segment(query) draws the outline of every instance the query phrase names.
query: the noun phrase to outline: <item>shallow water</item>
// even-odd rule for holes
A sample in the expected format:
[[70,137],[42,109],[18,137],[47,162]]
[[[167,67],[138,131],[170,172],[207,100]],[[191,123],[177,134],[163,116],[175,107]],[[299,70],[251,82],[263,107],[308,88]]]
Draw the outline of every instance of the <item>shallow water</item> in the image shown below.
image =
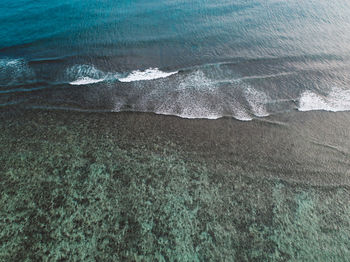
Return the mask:
[[247,122],[237,121],[230,118],[215,120],[191,120],[151,114],[121,113],[86,113],[34,110],[22,112],[1,112],[0,197],[0,260],[9,261],[36,260],[138,261],[345,261],[350,254],[349,163],[349,130],[350,116],[349,112],[337,113],[300,112]]
[[349,187],[350,183],[350,112],[350,84],[350,3],[341,0],[281,1],[276,0],[196,1],[167,0],[163,1],[66,1],[52,2],[23,0],[15,1],[3,0],[0,9],[0,226],[0,260],[9,261],[181,261],[345,261],[350,255]]

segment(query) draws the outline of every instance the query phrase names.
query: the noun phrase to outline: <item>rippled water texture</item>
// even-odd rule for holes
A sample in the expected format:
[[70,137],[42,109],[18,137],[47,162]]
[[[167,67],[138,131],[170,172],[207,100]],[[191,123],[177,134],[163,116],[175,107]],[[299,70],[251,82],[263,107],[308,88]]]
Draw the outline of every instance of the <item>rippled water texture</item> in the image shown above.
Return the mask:
[[92,1],[64,0],[56,1],[0,0],[0,261],[304,261],[346,261],[350,256],[350,193],[350,112],[337,112],[350,110],[350,2],[346,0],[210,0],[181,1],[177,0]]
[[302,111],[313,110],[345,111],[350,109],[349,78],[350,56],[350,4],[345,1],[266,1],[221,1],[217,3],[202,0],[198,1],[126,1],[97,3],[93,1],[62,1],[55,3],[25,1],[5,2],[0,9],[0,106],[15,105],[28,107],[60,108],[93,111],[141,111],[175,115],[188,118],[218,118],[224,116],[232,116],[243,121],[297,109]]

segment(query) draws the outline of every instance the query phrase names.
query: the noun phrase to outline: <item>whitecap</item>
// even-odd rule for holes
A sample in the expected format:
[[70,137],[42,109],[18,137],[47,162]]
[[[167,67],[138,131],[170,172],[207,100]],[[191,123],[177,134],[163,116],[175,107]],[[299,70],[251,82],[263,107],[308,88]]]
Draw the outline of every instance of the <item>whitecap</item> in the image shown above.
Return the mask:
[[245,93],[245,97],[251,108],[253,114],[258,117],[265,117],[269,115],[266,108],[266,104],[270,101],[269,97],[263,92],[262,92],[250,87],[249,87],[243,92]]
[[105,80],[105,78],[98,79],[94,79],[89,77],[81,77],[74,81],[70,82],[69,83],[69,84],[74,85],[84,85],[96,83],[101,82]]
[[104,81],[106,77],[106,74],[92,65],[88,65],[84,64],[85,65],[75,65],[71,67],[66,70],[66,76],[69,80],[69,84],[74,85],[83,85],[96,83]]
[[329,92],[327,95],[322,95],[312,91],[307,91],[303,92],[299,100],[299,106],[298,110],[301,111],[322,110],[335,112],[340,111],[346,111],[350,110],[350,90],[343,89],[334,87]]
[[152,80],[161,78],[165,78],[178,73],[178,71],[172,72],[164,72],[160,70],[157,68],[151,68],[147,69],[145,71],[135,70],[130,73],[125,77],[122,77],[118,79],[121,82],[130,82],[139,81]]
[[[131,108],[127,109],[134,111],[153,112],[164,115],[174,115],[182,118],[193,119],[217,119],[226,116],[231,116],[239,120],[246,121],[253,120],[250,114],[238,100],[238,98],[226,96],[226,89],[219,88],[221,83],[214,79],[209,78],[202,70],[197,70],[188,74],[183,74],[169,81],[160,81],[148,86],[147,92],[139,91],[146,86],[136,84],[132,86],[133,90],[138,89],[140,95],[135,101]],[[122,110],[123,106],[116,102],[115,111]],[[132,90],[129,94],[133,94]]]

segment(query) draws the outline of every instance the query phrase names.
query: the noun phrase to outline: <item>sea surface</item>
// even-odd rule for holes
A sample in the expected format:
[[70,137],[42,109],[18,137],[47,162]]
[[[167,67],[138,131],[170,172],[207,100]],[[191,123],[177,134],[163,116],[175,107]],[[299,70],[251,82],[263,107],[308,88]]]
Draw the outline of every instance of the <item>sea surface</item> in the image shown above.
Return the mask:
[[349,261],[350,255],[350,113],[350,59],[350,0],[191,0],[153,0],[85,1],[0,0],[0,261],[277,261]]
[[56,2],[21,0],[16,1],[2,0],[0,7],[0,107],[13,106],[28,108],[46,108],[91,111],[137,111],[180,116],[186,118],[219,118],[223,116],[231,116],[240,120],[249,120],[294,110],[306,111],[312,110],[344,111],[350,109],[349,71],[350,67],[350,2],[341,0],[284,1],[272,0],[259,1],[255,0],[215,1],[202,0],[188,1],[173,0],[159,1],[150,0],[122,1],[70,1],[64,0]]

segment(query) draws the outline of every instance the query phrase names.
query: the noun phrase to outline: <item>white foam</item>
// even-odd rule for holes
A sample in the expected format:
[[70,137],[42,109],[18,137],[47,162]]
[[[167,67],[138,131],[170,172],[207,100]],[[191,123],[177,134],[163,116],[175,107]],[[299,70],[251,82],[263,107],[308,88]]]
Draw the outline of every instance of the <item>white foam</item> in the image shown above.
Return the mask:
[[263,92],[262,92],[250,87],[244,90],[246,99],[249,104],[254,115],[258,117],[265,117],[269,115],[269,114],[266,109],[266,105],[269,101],[270,100],[268,96]]
[[[197,70],[188,74],[182,74],[170,81],[162,81],[156,82],[147,88],[147,92],[140,92],[141,95],[135,99],[133,105],[127,109],[133,111],[153,112],[164,115],[174,115],[182,118],[195,119],[217,119],[226,116],[231,116],[237,119],[244,121],[252,120],[252,116],[239,102],[237,98],[225,96],[226,89],[220,89],[217,81],[207,77],[201,70]],[[124,103],[116,102],[114,110],[116,111],[123,110]],[[143,85],[136,85],[131,88],[144,88]],[[131,90],[131,97],[133,93]]]
[[139,81],[152,80],[161,78],[165,78],[178,73],[178,71],[172,72],[164,72],[160,70],[157,68],[149,68],[144,71],[136,70],[133,71],[125,77],[123,78],[121,78],[117,79],[121,82],[130,82]]
[[236,107],[234,111],[233,117],[237,119],[237,120],[246,121],[250,121],[254,119],[244,110],[244,109],[240,107]]
[[[213,105],[214,101],[212,98],[212,94],[208,95],[208,92],[213,92],[214,84],[211,79],[207,78],[202,71],[195,71],[183,78],[180,77],[175,85],[164,94],[165,95],[163,99],[157,99],[161,103],[156,106],[156,113],[170,115],[175,115],[183,118],[194,119],[202,118],[209,119],[216,119],[222,117],[218,109],[217,111]],[[154,101],[156,99],[150,98]]]
[[[199,107],[195,108],[187,108],[180,113],[177,113],[173,111],[168,111],[156,110],[155,114],[168,115],[172,115],[188,119],[208,119],[213,120],[218,119],[225,116],[225,115],[217,113],[212,112],[206,108],[204,107]],[[254,119],[248,115],[244,110],[240,109],[236,109],[233,116],[232,117],[238,120],[243,121],[250,121]]]
[[3,59],[3,61],[2,59],[0,63],[2,67],[3,66],[12,66],[19,65],[23,62],[19,59],[15,59],[13,60],[7,59]]
[[3,85],[22,84],[35,79],[35,74],[33,70],[28,66],[27,62],[23,59],[8,59],[4,58],[6,59],[0,59],[0,84]]
[[203,71],[197,70],[199,71],[195,71],[188,76],[179,83],[179,85],[175,88],[179,91],[185,91],[190,89],[197,90],[201,90],[206,92],[210,91],[211,92],[215,91],[215,81],[212,80],[207,77],[206,76]]
[[350,90],[346,90],[338,88],[332,88],[327,95],[324,96],[315,92],[307,91],[302,93],[301,97],[299,101],[299,106],[298,110],[300,111],[323,110],[335,112],[340,111],[346,111],[350,110]]
[[104,81],[106,77],[106,74],[102,71],[91,65],[76,65],[71,67],[66,70],[66,77],[68,77],[68,79],[72,79],[74,81],[70,81],[69,84],[74,85],[84,85],[96,83]]
[[177,114],[179,113],[173,113],[158,111],[154,112],[157,114],[164,115],[172,115],[177,116],[181,118],[190,119],[209,119],[213,120],[218,119],[224,116],[216,114],[203,114],[203,112],[199,113],[198,115],[194,114],[192,113],[194,112],[188,113],[183,113]]
[[69,82],[69,84],[74,85],[84,85],[96,83],[101,82],[105,80],[105,78],[98,79],[94,79],[89,77],[81,77],[76,80],[71,82]]

